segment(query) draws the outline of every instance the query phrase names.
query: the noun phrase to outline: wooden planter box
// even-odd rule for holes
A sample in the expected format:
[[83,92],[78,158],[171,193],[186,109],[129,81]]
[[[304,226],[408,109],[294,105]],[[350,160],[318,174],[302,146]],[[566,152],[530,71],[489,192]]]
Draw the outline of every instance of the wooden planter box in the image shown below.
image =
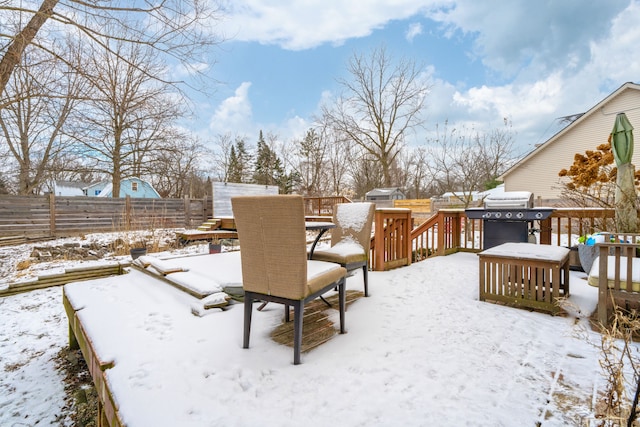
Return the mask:
[[562,310],[556,302],[559,297],[569,297],[569,260],[570,250],[564,247],[523,243],[506,243],[479,253],[479,300],[484,301],[495,301],[519,307],[524,307],[556,314]]

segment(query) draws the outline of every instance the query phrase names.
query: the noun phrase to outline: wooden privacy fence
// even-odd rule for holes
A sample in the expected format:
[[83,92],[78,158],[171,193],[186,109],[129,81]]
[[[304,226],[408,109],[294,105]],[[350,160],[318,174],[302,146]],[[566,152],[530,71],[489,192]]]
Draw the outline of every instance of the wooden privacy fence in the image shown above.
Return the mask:
[[393,201],[393,208],[404,208],[412,210],[412,214],[430,214],[432,210],[431,209],[431,199],[397,199]]
[[210,199],[154,199],[132,198],[62,197],[51,194],[43,196],[0,196],[0,238],[19,236],[34,238],[69,236],[92,232],[108,232],[128,230],[139,230],[161,228],[195,228],[207,219],[207,212],[210,212]]

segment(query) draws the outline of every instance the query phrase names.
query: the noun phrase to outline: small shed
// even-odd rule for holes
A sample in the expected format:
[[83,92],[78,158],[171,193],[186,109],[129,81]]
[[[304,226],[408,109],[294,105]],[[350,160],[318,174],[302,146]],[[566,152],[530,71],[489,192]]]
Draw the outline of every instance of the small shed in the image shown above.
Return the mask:
[[376,188],[370,191],[365,194],[365,201],[381,201],[400,200],[406,198],[404,194],[399,187],[393,187],[391,188]]

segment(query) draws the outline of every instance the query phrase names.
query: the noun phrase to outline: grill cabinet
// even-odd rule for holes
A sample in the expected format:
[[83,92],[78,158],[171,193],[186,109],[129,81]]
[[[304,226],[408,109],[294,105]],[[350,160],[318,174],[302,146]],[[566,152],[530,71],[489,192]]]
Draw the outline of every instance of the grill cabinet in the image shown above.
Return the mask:
[[465,211],[469,219],[483,219],[483,250],[505,243],[528,242],[529,233],[534,221],[547,219],[553,213],[553,208],[533,208],[533,194],[529,192],[519,191],[499,193],[485,198],[483,208],[470,208]]

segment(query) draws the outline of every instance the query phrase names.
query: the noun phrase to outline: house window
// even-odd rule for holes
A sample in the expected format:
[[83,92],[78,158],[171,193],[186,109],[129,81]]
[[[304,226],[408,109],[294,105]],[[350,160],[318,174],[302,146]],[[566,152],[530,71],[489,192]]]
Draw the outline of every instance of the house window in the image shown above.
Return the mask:
[[134,192],[138,191],[138,182],[132,182],[131,184],[131,188]]

